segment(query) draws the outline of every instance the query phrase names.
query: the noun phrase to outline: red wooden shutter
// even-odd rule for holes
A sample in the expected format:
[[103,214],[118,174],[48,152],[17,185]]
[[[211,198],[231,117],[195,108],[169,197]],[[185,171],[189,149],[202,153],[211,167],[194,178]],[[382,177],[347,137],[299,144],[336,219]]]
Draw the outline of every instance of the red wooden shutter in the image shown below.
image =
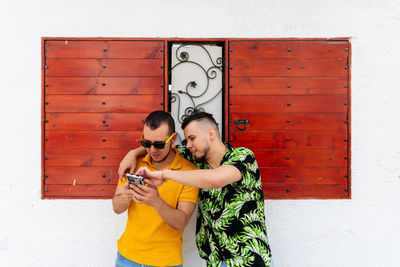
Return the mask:
[[137,146],[142,129],[142,121],[149,112],[163,108],[164,41],[76,39],[72,40],[44,39],[44,102],[43,106],[44,120],[44,142],[43,185],[42,196],[46,198],[108,198],[113,196],[117,179],[117,172],[120,161],[128,150]]
[[[332,41],[290,40],[276,41],[250,40],[248,41],[231,41],[229,52],[229,103],[229,138],[234,146],[244,146],[252,149],[256,156],[260,169],[266,198],[349,198],[349,111],[349,41]],[[247,128],[244,120],[248,120]]]

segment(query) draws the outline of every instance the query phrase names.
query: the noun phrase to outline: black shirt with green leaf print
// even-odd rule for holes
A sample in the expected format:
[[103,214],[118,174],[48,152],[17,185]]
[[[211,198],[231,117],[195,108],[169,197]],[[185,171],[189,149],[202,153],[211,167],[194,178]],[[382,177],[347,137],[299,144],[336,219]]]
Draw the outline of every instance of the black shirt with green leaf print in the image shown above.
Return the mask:
[[[200,256],[207,261],[207,266],[220,266],[221,262],[225,261],[228,266],[270,266],[271,254],[270,247],[268,242],[264,211],[264,199],[259,169],[254,155],[252,151],[246,148],[234,148],[229,144],[225,144],[227,151],[219,165],[231,165],[236,167],[242,174],[242,179],[236,182],[217,189],[201,189],[199,195],[199,207],[197,216],[196,233],[196,240]],[[211,169],[206,161],[200,162],[195,161],[189,150],[182,146],[176,146],[181,155],[195,164],[201,169]]]

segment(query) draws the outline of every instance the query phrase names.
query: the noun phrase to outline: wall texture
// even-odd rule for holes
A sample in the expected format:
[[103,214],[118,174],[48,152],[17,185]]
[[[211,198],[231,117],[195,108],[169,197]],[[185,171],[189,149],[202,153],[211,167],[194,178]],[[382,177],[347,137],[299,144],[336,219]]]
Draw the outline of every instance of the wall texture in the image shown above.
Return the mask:
[[[50,1],[4,0],[0,5],[1,92],[0,109],[2,114],[0,140],[1,155],[0,166],[0,266],[112,266],[115,260],[116,242],[124,228],[126,216],[116,216],[112,211],[110,200],[40,200],[41,124],[41,36],[86,37],[254,37],[266,38],[291,37],[352,37],[352,200],[282,200],[266,201],[266,213],[272,250],[276,266],[310,267],[331,266],[398,266],[397,260],[400,249],[399,213],[400,189],[400,89],[400,2],[396,0],[346,0],[330,1],[326,0],[216,1],[160,1],[118,1],[90,0]],[[184,253],[186,266],[204,266],[204,262],[198,257],[194,241],[194,218],[186,231]]]

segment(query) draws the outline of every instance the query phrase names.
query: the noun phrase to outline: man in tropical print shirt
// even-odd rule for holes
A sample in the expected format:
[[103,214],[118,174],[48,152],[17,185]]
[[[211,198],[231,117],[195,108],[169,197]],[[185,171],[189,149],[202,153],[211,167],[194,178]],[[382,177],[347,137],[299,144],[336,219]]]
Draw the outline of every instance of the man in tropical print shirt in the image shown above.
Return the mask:
[[[149,184],[158,186],[168,179],[186,185],[201,188],[199,195],[199,205],[196,229],[196,240],[200,256],[206,260],[208,266],[271,266],[271,250],[268,242],[264,211],[264,200],[259,169],[253,152],[246,148],[234,148],[228,144],[224,144],[220,137],[217,124],[211,114],[203,112],[197,112],[187,117],[182,124],[187,142],[186,148],[181,146],[177,147],[180,154],[197,165],[200,170],[186,171],[174,171],[168,170],[151,172],[145,168],[140,168],[136,173],[144,176]],[[127,155],[121,164],[120,169],[127,169],[124,163],[133,161]]]

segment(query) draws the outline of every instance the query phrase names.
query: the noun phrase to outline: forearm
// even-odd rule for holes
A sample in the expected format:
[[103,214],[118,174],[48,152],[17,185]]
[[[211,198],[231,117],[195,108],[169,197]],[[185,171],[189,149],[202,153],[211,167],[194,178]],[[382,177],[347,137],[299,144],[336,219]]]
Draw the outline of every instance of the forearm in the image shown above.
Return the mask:
[[131,200],[132,199],[127,198],[122,196],[122,194],[115,194],[112,200],[113,209],[116,214],[120,214],[127,210],[130,204]]
[[227,174],[222,172],[217,169],[211,170],[198,170],[182,171],[164,170],[162,174],[164,180],[169,179],[181,184],[193,187],[202,188],[220,188],[230,183],[229,177],[227,177]]
[[156,205],[154,207],[159,215],[165,223],[166,223],[173,228],[179,231],[183,231],[189,220],[188,215],[184,212],[180,210],[174,208],[168,205],[164,200],[160,199],[160,202]]
[[146,153],[146,149],[142,146],[140,146],[136,148],[129,151],[128,154],[131,156],[136,158],[136,157],[145,155]]

